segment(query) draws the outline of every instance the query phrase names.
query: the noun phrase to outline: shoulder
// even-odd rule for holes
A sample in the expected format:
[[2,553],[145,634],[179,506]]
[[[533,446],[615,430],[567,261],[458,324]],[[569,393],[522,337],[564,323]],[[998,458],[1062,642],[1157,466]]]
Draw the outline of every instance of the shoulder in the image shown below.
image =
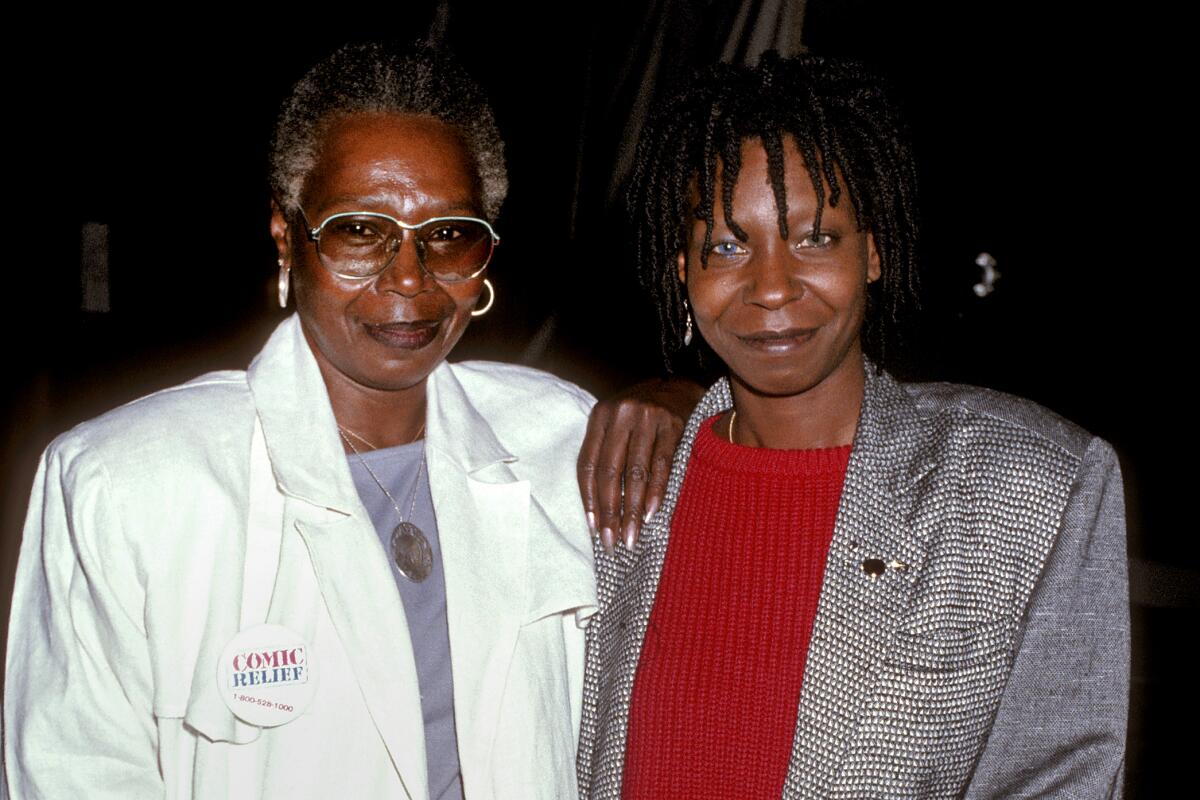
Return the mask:
[[[456,430],[458,436],[470,429],[465,420],[473,420],[479,431],[487,429],[506,452],[519,458],[523,466],[520,470],[543,470],[549,473],[574,475],[574,463],[586,431],[588,418],[594,399],[583,389],[540,370],[494,362],[472,361],[449,365],[435,373],[437,382],[435,394],[442,411],[455,421],[447,424],[447,430]],[[461,402],[459,408],[447,404]]]
[[949,383],[904,383],[899,385],[912,401],[922,417],[942,424],[951,434],[984,437],[994,448],[1031,447],[1059,452],[1069,460],[1078,462],[1091,447],[1107,445],[1079,426],[1032,401],[994,390],[968,385]]
[[864,419],[869,418],[872,462],[898,487],[920,480],[929,494],[942,503],[956,502],[967,513],[983,518],[1003,517],[1020,526],[1029,526],[1036,517],[1052,527],[1057,526],[1069,504],[1089,504],[1096,492],[1120,488],[1119,466],[1110,445],[1079,426],[1033,402],[988,389],[948,383],[900,384],[884,374],[870,379],[869,402],[864,407]]
[[527,422],[534,421],[547,414],[586,418],[595,402],[595,398],[581,387],[538,369],[492,361],[466,361],[449,365],[450,370],[471,398],[472,403],[486,410],[523,416]]
[[[1048,536],[1051,529],[1075,529],[1081,541],[1070,546],[1090,552],[1115,546],[1090,541],[1111,528],[1113,542],[1123,538],[1122,484],[1118,460],[1109,443],[1034,402],[989,389],[946,383],[897,385],[917,410],[920,434],[915,464],[929,466],[925,479],[956,496],[964,511],[999,527],[1011,524],[1027,531],[1039,525]],[[898,433],[900,437],[912,434],[910,429]],[[948,496],[934,491],[946,504]]]
[[79,425],[58,437],[48,448],[48,457],[60,461],[68,476],[75,472],[102,468],[111,475],[131,478],[167,475],[177,472],[193,460],[211,464],[213,453],[227,450],[234,440],[248,444],[254,421],[254,406],[243,371],[224,371],[206,374],[186,383],[165,389],[135,400]]

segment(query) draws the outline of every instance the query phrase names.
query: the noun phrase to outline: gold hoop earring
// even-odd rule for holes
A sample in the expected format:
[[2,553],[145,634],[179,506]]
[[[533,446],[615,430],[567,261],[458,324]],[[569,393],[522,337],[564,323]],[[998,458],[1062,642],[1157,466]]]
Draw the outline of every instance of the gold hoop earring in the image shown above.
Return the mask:
[[478,317],[487,313],[491,308],[495,300],[495,291],[493,286],[488,279],[484,278],[483,283],[484,287],[488,290],[489,296],[487,303],[483,307],[472,310],[471,317]]
[[284,265],[283,259],[279,259],[278,262],[280,269],[278,280],[278,300],[280,308],[287,309],[290,280],[290,268]]
[[685,348],[691,344],[693,337],[693,323],[687,301],[685,298],[683,302],[685,310],[685,330],[683,338],[683,344]]

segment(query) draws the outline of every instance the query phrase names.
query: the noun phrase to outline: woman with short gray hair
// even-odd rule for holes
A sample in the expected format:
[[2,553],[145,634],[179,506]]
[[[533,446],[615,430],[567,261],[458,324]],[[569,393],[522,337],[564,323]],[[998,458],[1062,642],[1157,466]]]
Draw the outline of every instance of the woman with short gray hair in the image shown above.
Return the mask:
[[[283,108],[273,142],[271,232],[278,256],[280,305],[296,305],[246,371],[209,374],[118,408],[57,438],[44,454],[31,498],[13,601],[4,714],[6,784],[12,797],[510,798],[573,798],[585,621],[595,606],[592,543],[574,475],[593,399],[580,388],[533,369],[483,362],[448,363],[446,357],[473,318],[486,314],[496,298],[486,272],[499,239],[494,223],[507,188],[502,145],[487,99],[454,61],[432,50],[355,45],[337,51],[300,81]],[[672,450],[682,423],[660,408],[646,408],[651,452]],[[618,432],[627,439],[646,439],[636,426]]]

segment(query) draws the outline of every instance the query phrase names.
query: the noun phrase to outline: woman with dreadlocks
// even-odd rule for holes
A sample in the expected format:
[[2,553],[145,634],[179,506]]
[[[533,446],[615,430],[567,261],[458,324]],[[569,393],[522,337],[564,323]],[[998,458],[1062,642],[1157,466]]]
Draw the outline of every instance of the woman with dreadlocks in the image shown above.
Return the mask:
[[1121,793],[1128,678],[1128,622],[1122,493],[1118,464],[1109,445],[1027,401],[967,386],[899,384],[877,365],[890,325],[914,294],[917,226],[914,172],[910,150],[879,80],[858,65],[812,57],[784,60],[768,55],[757,68],[715,67],[653,116],[640,145],[629,195],[640,269],[661,310],[665,343],[688,347],[697,331],[728,371],[696,408],[677,452],[666,499],[633,548],[598,554],[601,611],[590,621],[579,771],[582,796],[594,798],[1112,797]]

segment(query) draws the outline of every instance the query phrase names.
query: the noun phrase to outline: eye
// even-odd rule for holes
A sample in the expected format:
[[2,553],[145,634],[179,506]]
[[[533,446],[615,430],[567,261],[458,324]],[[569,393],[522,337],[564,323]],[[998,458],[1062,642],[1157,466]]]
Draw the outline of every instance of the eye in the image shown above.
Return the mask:
[[453,241],[462,237],[464,233],[462,226],[455,223],[445,223],[436,226],[426,232],[425,239],[432,242],[446,242]]
[[831,234],[818,231],[810,231],[795,245],[799,249],[822,249],[831,246],[835,240]]
[[358,244],[374,242],[383,237],[375,222],[362,219],[348,218],[342,218],[325,227],[322,235]]
[[744,248],[736,241],[724,241],[713,244],[710,253],[716,256],[726,258],[736,257],[746,252]]

